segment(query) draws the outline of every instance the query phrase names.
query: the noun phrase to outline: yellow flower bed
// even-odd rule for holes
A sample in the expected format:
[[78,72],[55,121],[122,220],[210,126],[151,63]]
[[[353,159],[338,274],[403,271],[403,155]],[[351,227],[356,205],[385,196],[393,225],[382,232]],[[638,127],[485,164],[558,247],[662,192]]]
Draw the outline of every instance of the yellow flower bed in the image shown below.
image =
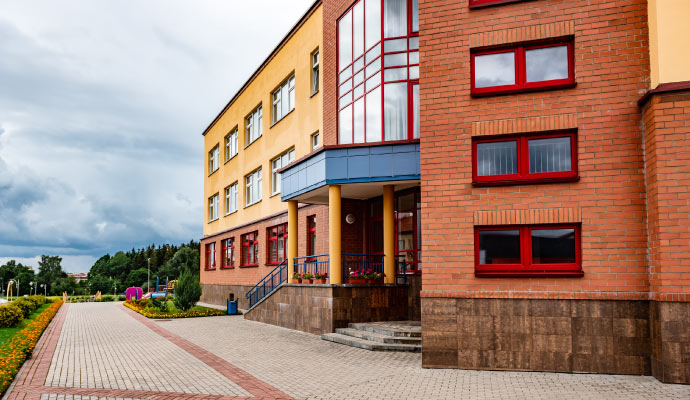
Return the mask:
[[30,357],[40,337],[63,303],[61,300],[52,304],[47,308],[24,328],[20,331],[5,345],[0,347],[0,396],[7,389],[18,372],[25,360]]
[[148,318],[159,319],[188,318],[226,315],[225,312],[216,309],[206,308],[203,310],[189,310],[185,312],[181,311],[173,313],[168,312],[166,313],[159,312],[153,309],[143,307],[128,301],[123,303],[124,306]]

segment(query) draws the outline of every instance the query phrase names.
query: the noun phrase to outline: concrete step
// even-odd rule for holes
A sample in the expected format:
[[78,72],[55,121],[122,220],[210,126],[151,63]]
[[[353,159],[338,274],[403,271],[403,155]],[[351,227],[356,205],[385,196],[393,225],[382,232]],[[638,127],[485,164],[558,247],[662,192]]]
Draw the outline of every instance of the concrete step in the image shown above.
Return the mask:
[[328,341],[362,349],[374,351],[393,351],[416,352],[421,352],[421,345],[386,343],[382,343],[346,335],[339,333],[328,333],[323,335],[322,334],[322,339]]
[[348,328],[396,337],[410,337],[421,338],[421,324],[417,325],[418,322],[411,322],[405,321],[403,322],[385,322],[363,323],[350,323]]
[[371,332],[369,331],[350,328],[336,328],[336,333],[380,343],[395,344],[400,344],[421,345],[421,337],[397,336],[393,336],[385,334]]

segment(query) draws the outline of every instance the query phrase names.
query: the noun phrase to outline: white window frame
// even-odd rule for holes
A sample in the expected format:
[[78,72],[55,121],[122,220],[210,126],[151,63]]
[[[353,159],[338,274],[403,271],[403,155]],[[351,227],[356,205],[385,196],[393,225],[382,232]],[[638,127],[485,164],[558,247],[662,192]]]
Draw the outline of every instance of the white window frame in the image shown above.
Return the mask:
[[225,163],[231,159],[238,154],[238,130],[236,127],[233,131],[228,134],[225,138]]
[[[272,93],[272,123],[274,124],[281,120],[295,108],[295,75],[293,74],[288,78]],[[284,100],[288,102],[287,106],[283,105]]]
[[217,144],[209,153],[209,175],[218,170],[219,168],[219,145]]
[[219,194],[217,193],[212,196],[209,199],[208,212],[209,210],[209,222],[212,222],[218,219],[219,198]]
[[281,168],[285,167],[294,161],[295,150],[292,148],[272,160],[271,163],[272,172],[271,177],[271,196],[281,193],[281,183],[280,178],[281,174],[277,172]]
[[246,117],[246,143],[245,148],[251,144],[262,136],[262,106],[260,105]]
[[311,73],[311,94],[313,95],[319,92],[319,66],[320,62],[319,57],[319,48],[311,54],[311,62],[312,66]]
[[248,207],[261,201],[262,197],[262,167],[249,174],[245,176],[245,207]]
[[320,146],[320,133],[318,132],[316,132],[311,135],[311,141],[312,151],[318,149]]
[[238,202],[238,182],[235,182],[229,186],[225,188],[225,215],[231,214],[237,211],[238,207],[237,208]]

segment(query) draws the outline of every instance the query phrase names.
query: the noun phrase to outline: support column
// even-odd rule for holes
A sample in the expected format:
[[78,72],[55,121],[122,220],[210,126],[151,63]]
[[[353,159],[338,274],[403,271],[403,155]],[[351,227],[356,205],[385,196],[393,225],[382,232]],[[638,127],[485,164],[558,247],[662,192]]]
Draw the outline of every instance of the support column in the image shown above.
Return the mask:
[[342,259],[341,250],[341,189],[340,185],[330,185],[329,188],[329,276],[331,284],[342,284],[342,272],[341,263]]
[[298,202],[294,200],[288,200],[288,249],[287,255],[288,261],[288,273],[287,278],[289,282],[295,272],[294,267],[294,258],[298,256]]
[[394,204],[395,194],[393,185],[385,185],[383,188],[383,206],[384,260],[384,269],[385,277],[384,282],[387,284],[391,284],[395,283],[395,227],[394,220],[395,216],[394,211]]

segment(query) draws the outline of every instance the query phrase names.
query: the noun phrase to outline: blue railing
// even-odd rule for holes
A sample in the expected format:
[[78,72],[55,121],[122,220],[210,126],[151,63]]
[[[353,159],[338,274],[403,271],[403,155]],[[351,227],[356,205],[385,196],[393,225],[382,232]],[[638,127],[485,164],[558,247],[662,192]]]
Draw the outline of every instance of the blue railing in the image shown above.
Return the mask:
[[247,293],[246,297],[249,301],[249,308],[251,308],[261,300],[272,292],[288,279],[287,274],[287,258],[279,264]]
[[342,275],[345,280],[349,280],[350,272],[359,271],[366,273],[371,272],[384,273],[384,254],[362,254],[342,253]]
[[319,273],[329,273],[329,255],[325,254],[326,255],[317,255],[302,257],[297,257],[293,259],[294,263],[294,272],[301,274],[309,273],[313,275],[318,272]]

